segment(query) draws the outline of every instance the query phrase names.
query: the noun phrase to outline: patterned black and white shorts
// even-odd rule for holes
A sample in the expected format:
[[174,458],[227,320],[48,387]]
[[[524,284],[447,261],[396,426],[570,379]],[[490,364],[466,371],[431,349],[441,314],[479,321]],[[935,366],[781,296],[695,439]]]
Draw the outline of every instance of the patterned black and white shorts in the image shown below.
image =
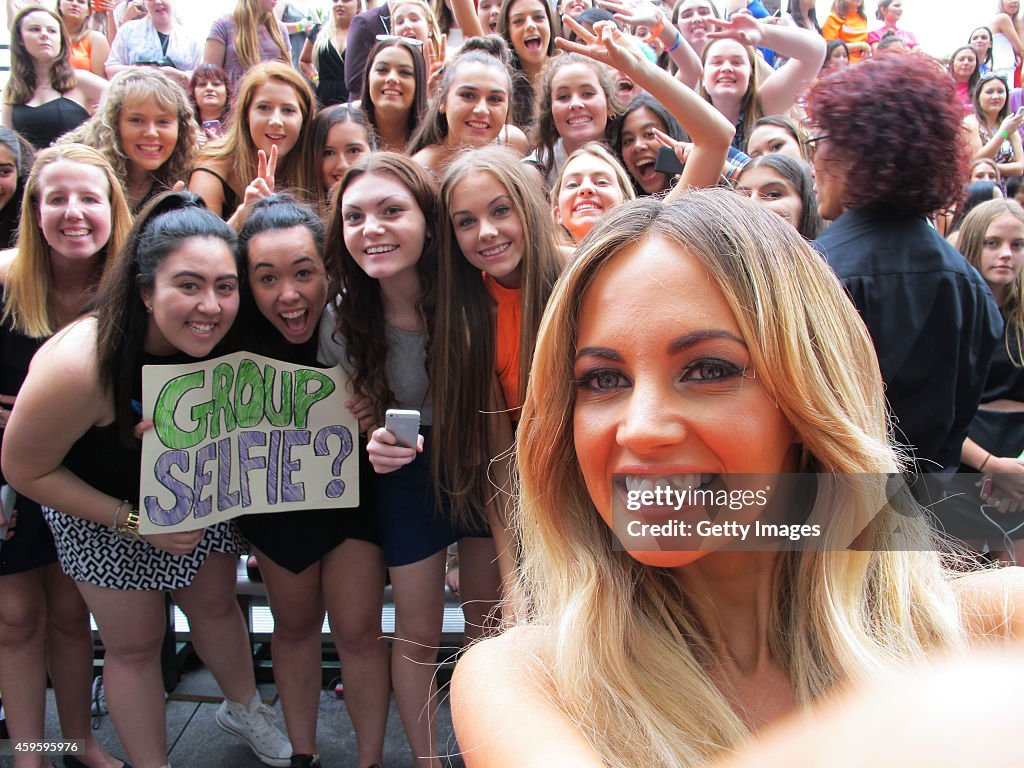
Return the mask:
[[156,548],[144,541],[127,541],[109,527],[43,507],[44,514],[53,534],[61,568],[73,580],[119,590],[174,590],[189,586],[209,554],[219,552],[239,554],[245,551],[245,542],[233,521],[219,523],[209,527],[195,549],[187,555],[177,556]]

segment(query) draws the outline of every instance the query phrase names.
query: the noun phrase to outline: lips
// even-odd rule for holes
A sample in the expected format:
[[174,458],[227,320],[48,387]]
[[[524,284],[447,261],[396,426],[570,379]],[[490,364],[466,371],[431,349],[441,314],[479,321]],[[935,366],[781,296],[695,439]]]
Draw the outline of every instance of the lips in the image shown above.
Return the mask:
[[491,261],[499,259],[507,253],[512,245],[510,240],[499,245],[478,251],[478,253],[483,261]]
[[189,321],[184,324],[195,335],[205,338],[212,336],[218,324],[212,321]]
[[591,212],[603,212],[604,208],[598,201],[592,198],[577,201],[572,207],[572,213],[578,215],[583,214],[587,214]]
[[397,250],[398,246],[397,244],[390,244],[386,245],[380,245],[370,246],[364,249],[364,254],[368,256],[375,256],[383,254],[387,254]]
[[569,118],[567,121],[567,125],[571,126],[575,126],[593,123],[593,116],[582,114]]
[[147,159],[157,159],[163,157],[166,153],[166,148],[162,145],[156,144],[158,145],[136,145],[136,150],[139,155]]
[[655,159],[647,157],[636,161],[634,174],[640,182],[651,181],[656,177],[658,172],[655,169]]
[[542,44],[542,39],[538,36],[528,38],[524,38],[523,43],[524,47],[527,51],[534,52],[540,51]]
[[279,316],[290,333],[294,335],[300,335],[306,330],[309,314],[308,309],[302,308],[279,313]]
[[69,239],[80,239],[89,236],[93,230],[86,228],[68,228],[61,231],[62,236]]

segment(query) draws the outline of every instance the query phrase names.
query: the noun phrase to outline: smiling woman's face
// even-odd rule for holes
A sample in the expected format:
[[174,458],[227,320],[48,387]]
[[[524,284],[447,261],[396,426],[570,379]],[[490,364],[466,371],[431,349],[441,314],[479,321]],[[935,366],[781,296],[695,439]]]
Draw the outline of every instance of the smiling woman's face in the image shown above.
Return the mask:
[[[573,419],[574,447],[589,494],[604,521],[611,527],[613,494],[623,497],[633,485],[655,478],[689,476],[695,484],[731,483],[726,475],[738,473],[778,473],[794,471],[797,465],[796,433],[776,403],[768,396],[752,367],[752,355],[726,298],[699,261],[675,242],[654,235],[621,250],[604,265],[582,297],[573,374],[576,389]],[[700,551],[629,551],[639,562],[668,567],[683,566],[705,555]],[[613,473],[625,478],[613,483]]]

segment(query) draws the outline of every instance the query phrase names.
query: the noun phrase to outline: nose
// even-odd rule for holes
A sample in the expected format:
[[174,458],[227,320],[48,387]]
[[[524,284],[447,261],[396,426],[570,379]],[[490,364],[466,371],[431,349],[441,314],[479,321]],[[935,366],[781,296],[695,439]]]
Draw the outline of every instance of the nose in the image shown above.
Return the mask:
[[270,118],[270,123],[276,125],[283,125],[283,118],[282,113],[280,109],[273,109]]
[[473,107],[473,112],[479,114],[483,114],[487,113],[488,109],[487,103],[485,98],[479,98],[475,103]]
[[616,440],[620,446],[637,456],[648,456],[660,449],[679,445],[686,439],[688,431],[682,418],[668,391],[671,386],[653,382],[645,382],[638,376],[630,392],[617,429]]
[[571,96],[570,105],[570,109],[576,109],[584,107],[584,102],[581,96],[577,93],[573,93]]
[[153,137],[158,135],[156,123],[151,121],[146,121],[143,126],[143,132],[144,136]]
[[200,312],[210,315],[216,315],[221,312],[221,308],[215,285],[210,285],[199,294],[199,303],[198,308]]
[[581,196],[588,197],[596,194],[596,187],[593,181],[590,177],[583,177],[580,182],[579,186],[577,188],[577,196]]
[[483,217],[480,222],[480,227],[479,236],[481,240],[491,239],[497,235],[497,230],[493,223],[488,217]]
[[64,211],[64,218],[75,220],[82,218],[82,210],[81,201],[77,194],[70,194],[68,198]]
[[383,231],[383,225],[380,219],[373,215],[367,215],[363,225],[363,230],[364,234],[377,234]]
[[290,280],[286,280],[282,282],[281,287],[280,301],[284,303],[291,303],[297,300],[300,296],[300,295],[294,283]]

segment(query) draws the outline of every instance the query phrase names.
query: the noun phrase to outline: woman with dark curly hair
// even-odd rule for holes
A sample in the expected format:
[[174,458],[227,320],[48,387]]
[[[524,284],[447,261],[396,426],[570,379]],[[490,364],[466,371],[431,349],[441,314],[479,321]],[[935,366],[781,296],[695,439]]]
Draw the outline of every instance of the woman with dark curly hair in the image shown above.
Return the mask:
[[819,209],[823,218],[836,222],[820,237],[818,244],[860,310],[875,343],[889,401],[899,430],[895,438],[913,448],[920,469],[956,468],[969,423],[979,403],[988,363],[1001,332],[1002,323],[989,290],[978,274],[927,222],[927,216],[960,201],[966,170],[961,113],[952,82],[930,57],[912,53],[899,56],[881,56],[819,79],[810,90],[807,105],[813,138]]
[[67,137],[68,141],[85,144],[99,150],[109,162],[125,188],[126,196],[133,213],[137,212],[155,195],[170,188],[178,181],[187,180],[197,145],[198,131],[186,92],[158,69],[146,67],[132,67],[114,76],[107,95],[96,115]]

